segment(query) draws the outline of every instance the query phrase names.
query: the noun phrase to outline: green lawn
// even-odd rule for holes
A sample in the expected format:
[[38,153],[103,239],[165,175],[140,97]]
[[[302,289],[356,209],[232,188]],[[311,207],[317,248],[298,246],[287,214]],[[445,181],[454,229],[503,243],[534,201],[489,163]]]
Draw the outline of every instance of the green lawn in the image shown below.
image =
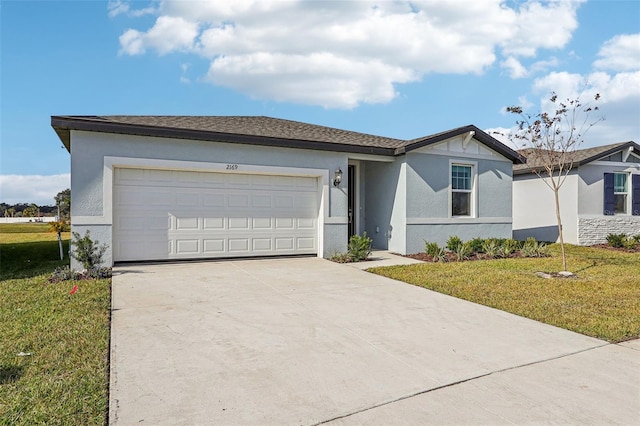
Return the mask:
[[[67,424],[88,425],[105,424],[108,406],[108,354],[110,307],[110,280],[84,280],[49,284],[46,279],[57,266],[68,264],[67,254],[64,261],[60,261],[56,234],[47,232],[48,224],[0,224],[0,424]],[[69,236],[67,232],[63,236],[65,253],[68,253]],[[69,294],[76,284],[79,288],[75,294]]]
[[535,271],[554,272],[562,269],[558,245],[551,245],[552,258],[525,258],[443,263],[430,263],[369,269],[371,272],[543,322],[609,341],[616,342],[640,336],[640,253],[627,253],[588,247],[568,246],[568,268],[576,274],[578,278],[564,278],[544,279],[535,275]]

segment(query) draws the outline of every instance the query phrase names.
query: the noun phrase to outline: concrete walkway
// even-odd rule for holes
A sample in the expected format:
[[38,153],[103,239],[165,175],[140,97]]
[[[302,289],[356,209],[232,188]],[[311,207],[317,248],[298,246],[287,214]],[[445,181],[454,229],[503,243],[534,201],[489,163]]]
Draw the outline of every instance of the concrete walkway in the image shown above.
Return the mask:
[[257,424],[332,424],[635,424],[640,416],[640,345],[637,341],[615,345],[361,271],[357,268],[316,258],[279,259],[125,266],[114,269],[111,357],[110,424]]

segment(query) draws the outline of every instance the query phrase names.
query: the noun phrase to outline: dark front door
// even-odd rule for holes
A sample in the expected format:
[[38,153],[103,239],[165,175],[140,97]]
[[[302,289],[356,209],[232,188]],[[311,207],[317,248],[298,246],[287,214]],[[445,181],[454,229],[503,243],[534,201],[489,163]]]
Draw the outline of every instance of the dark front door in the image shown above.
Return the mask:
[[355,170],[355,166],[349,164],[348,169],[348,238],[350,239],[352,236],[357,234],[355,214],[356,214],[355,208],[356,202],[356,187]]

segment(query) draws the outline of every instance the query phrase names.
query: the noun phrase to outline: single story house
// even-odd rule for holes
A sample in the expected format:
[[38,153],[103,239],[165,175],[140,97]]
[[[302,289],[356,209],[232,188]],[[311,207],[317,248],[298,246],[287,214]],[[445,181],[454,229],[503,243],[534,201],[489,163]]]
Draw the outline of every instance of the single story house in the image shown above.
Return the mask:
[[[630,235],[640,234],[640,146],[632,141],[578,150],[570,153],[569,162],[573,162],[571,170],[559,192],[560,196],[561,217],[565,242],[582,245],[590,245],[606,242],[606,235],[624,233]],[[555,209],[554,193],[533,171],[540,166],[534,151],[529,150],[526,164],[514,164],[513,201],[513,227],[514,237],[518,239],[533,237],[538,240],[556,242],[559,237]]]
[[349,236],[366,232],[373,240],[373,247],[403,254],[421,252],[426,240],[444,244],[451,234],[466,239],[477,237],[512,237],[512,165],[520,161],[517,153],[472,125],[413,140],[400,140],[281,119],[256,116],[53,116],[50,123],[71,155],[72,230],[82,233],[89,229],[92,238],[108,245],[105,262],[283,255],[312,254],[323,257],[346,251]]

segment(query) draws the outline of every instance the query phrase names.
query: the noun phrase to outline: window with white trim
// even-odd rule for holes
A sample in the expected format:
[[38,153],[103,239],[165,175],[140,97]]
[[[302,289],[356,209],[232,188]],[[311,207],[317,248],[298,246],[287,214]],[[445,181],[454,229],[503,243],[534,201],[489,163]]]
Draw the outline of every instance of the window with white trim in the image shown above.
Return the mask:
[[615,214],[627,214],[628,198],[628,175],[625,173],[614,173],[614,210]]
[[461,217],[469,217],[473,215],[473,196],[473,166],[464,164],[455,164],[451,164],[451,215]]

